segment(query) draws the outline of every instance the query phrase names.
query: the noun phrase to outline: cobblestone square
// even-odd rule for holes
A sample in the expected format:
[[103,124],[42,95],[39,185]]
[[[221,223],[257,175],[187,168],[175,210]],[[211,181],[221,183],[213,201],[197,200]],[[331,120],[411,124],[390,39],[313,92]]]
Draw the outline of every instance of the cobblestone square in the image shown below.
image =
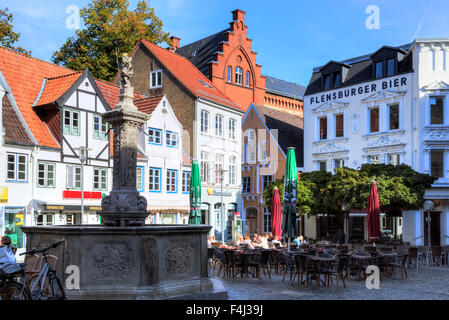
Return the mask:
[[420,266],[417,272],[414,267],[408,268],[408,279],[401,279],[400,272],[391,277],[385,277],[380,284],[380,289],[367,289],[364,281],[355,281],[353,277],[347,282],[344,289],[341,281],[338,290],[335,282],[328,287],[317,287],[314,283],[302,286],[295,281],[294,287],[290,284],[288,273],[283,283],[281,275],[272,272],[271,279],[261,273],[261,279],[253,278],[240,278],[240,275],[230,279],[222,277],[222,273],[217,277],[217,269],[210,275],[216,286],[222,285],[227,292],[230,300],[449,300],[449,267],[432,266],[432,267]]

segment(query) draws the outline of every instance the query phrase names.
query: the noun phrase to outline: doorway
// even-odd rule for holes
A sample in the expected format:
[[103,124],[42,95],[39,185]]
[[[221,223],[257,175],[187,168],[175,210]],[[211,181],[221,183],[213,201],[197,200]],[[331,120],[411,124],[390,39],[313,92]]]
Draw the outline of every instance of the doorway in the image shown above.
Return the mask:
[[246,211],[246,217],[247,223],[246,232],[251,236],[255,233],[257,232],[258,228],[257,229],[258,216],[258,212],[256,208],[247,208]]
[[[440,246],[441,244],[440,240],[441,240],[440,218],[441,212],[437,212],[433,211],[430,214],[431,221],[430,222],[430,236],[431,246]],[[428,238],[429,222],[427,221],[428,213],[429,212],[424,212],[424,245],[426,246],[430,245],[428,243],[429,236]]]

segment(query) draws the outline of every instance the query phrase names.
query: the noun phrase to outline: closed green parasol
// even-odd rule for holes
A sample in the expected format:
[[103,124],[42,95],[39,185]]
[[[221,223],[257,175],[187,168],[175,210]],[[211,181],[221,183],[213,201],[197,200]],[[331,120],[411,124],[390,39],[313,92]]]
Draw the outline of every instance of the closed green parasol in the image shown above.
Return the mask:
[[201,212],[200,208],[201,204],[201,181],[199,168],[197,160],[193,160],[192,167],[190,183],[190,211],[189,224],[201,224],[202,219],[201,218]]
[[288,148],[287,159],[285,170],[284,183],[284,204],[283,208],[282,229],[283,236],[288,239],[288,250],[290,250],[291,239],[297,236],[298,232],[297,230],[296,217],[296,206],[297,184],[297,173],[295,152],[295,148]]

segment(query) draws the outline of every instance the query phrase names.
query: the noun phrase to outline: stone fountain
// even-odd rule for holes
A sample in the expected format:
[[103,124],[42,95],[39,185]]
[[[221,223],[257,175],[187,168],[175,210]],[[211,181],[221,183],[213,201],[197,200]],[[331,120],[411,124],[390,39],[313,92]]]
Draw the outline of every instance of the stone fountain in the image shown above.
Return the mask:
[[204,225],[145,225],[145,220],[148,215],[146,198],[140,196],[136,188],[136,164],[138,127],[148,120],[148,115],[137,110],[133,103],[133,89],[130,82],[133,72],[130,57],[123,54],[121,68],[121,80],[120,101],[114,109],[103,114],[103,118],[110,123],[114,133],[113,142],[113,187],[110,195],[102,198],[102,210],[98,213],[103,219],[103,225],[44,226],[22,227],[27,237],[27,249],[34,247],[42,247],[61,240],[66,240],[65,244],[51,251],[58,257],[57,270],[64,283],[70,275],[65,273],[69,266],[77,266],[80,272],[79,288],[67,290],[68,297],[72,299],[167,299],[180,297],[185,298],[222,298],[227,296],[213,290],[213,286],[208,274],[207,236],[211,227]]

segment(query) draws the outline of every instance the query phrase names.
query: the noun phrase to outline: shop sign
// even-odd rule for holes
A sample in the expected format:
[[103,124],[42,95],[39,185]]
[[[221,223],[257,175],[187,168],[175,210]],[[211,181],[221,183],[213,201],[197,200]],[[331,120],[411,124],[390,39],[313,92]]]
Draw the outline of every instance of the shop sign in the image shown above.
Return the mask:
[[0,203],[8,203],[8,187],[0,187]]
[[[64,190],[63,193],[63,198],[66,199],[81,199],[81,191],[69,190]],[[102,199],[102,193],[100,192],[96,192],[84,191],[84,198],[87,199]]]
[[208,188],[207,191],[208,195],[211,196],[217,196],[230,197],[232,196],[232,192],[228,191],[220,192],[222,191],[217,191],[212,188]]

